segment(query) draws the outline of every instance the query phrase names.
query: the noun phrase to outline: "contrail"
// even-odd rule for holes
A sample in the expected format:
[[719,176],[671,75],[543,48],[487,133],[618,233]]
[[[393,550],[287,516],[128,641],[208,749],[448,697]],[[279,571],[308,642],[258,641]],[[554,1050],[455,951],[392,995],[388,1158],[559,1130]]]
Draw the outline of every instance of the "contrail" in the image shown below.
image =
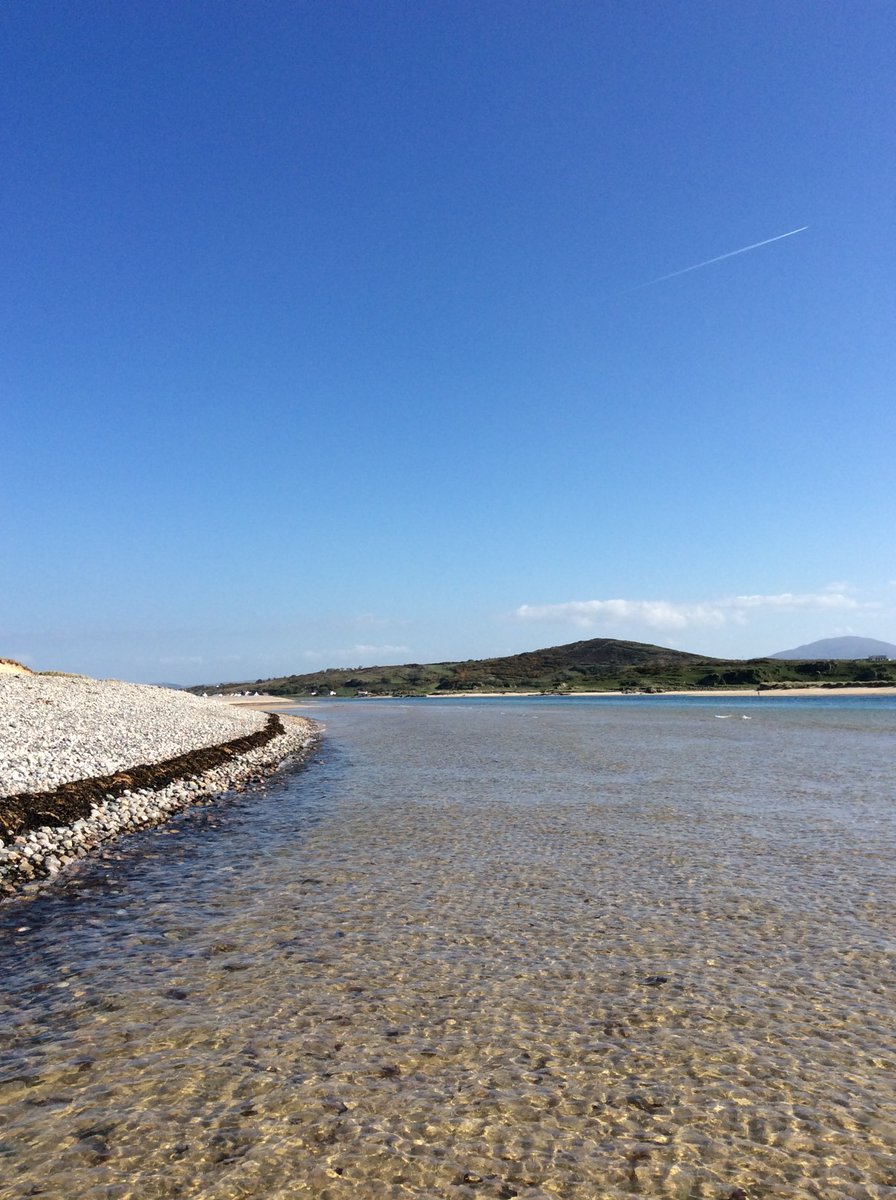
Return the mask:
[[792,236],[809,228],[807,225],[780,235],[746,246],[649,281],[636,286],[622,293],[624,295],[685,274],[732,257]]

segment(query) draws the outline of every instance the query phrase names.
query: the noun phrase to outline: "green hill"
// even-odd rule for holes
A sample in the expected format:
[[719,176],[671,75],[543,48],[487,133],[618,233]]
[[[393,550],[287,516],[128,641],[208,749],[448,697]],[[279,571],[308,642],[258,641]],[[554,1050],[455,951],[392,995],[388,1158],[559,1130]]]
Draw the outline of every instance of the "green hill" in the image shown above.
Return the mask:
[[338,696],[449,694],[463,692],[554,692],[657,691],[704,688],[755,688],[793,684],[896,683],[896,663],[870,663],[866,661],[809,660],[801,662],[769,659],[723,660],[636,642],[599,638],[497,658],[437,663],[336,669],[250,681],[192,687],[190,691],[216,693],[250,690],[285,696],[304,696],[334,693]]

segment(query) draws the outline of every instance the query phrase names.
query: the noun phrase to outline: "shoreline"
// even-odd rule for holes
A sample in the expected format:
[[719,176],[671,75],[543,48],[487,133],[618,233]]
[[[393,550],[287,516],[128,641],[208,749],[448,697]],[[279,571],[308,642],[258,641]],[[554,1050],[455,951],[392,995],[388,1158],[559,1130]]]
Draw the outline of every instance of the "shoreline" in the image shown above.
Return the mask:
[[809,685],[805,687],[762,688],[758,691],[754,689],[728,690],[715,689],[665,692],[658,694],[669,696],[700,696],[704,697],[735,696],[750,697],[755,699],[786,697],[801,697],[872,696],[896,696],[896,686],[878,687],[868,687],[859,685],[827,688],[822,686]]
[[[827,687],[809,685],[805,686],[757,689],[753,688],[729,689],[716,688],[708,689],[672,690],[657,692],[583,691],[564,693],[546,693],[539,691],[517,692],[462,692],[428,693],[418,698],[439,699],[497,698],[504,699],[546,696],[575,699],[582,698],[654,698],[671,697],[742,698],[761,699],[765,697],[792,697],[881,696],[896,697],[896,686],[872,687],[860,686]],[[295,703],[304,703],[304,697]]]
[[380,695],[331,697],[299,695],[293,698],[277,696],[237,697],[213,696],[208,699],[224,701],[239,707],[267,711],[284,708],[315,708],[318,704],[334,701],[364,701],[433,699],[437,700],[466,699],[565,698],[573,699],[594,698],[598,699],[684,697],[761,699],[767,697],[800,697],[873,696],[896,697],[896,685],[879,687],[856,685],[829,687],[808,685],[791,687],[743,688],[684,689],[653,692],[587,691],[563,693],[548,693],[541,691],[507,691],[503,692],[463,691],[425,693],[410,695]]
[[[320,737],[321,725],[306,717],[270,714],[267,721],[259,723],[260,713],[231,713],[171,690],[85,679],[24,677],[39,681],[18,689],[7,680],[3,698],[15,744],[3,748],[0,775],[0,903],[36,893],[102,845],[124,834],[165,823],[176,812],[230,793],[258,787],[284,764],[305,760]],[[111,743],[118,766],[114,771],[97,772],[96,767]],[[60,740],[78,744],[67,755],[59,751]],[[163,753],[172,742],[181,753]],[[79,773],[78,761],[88,768]]]

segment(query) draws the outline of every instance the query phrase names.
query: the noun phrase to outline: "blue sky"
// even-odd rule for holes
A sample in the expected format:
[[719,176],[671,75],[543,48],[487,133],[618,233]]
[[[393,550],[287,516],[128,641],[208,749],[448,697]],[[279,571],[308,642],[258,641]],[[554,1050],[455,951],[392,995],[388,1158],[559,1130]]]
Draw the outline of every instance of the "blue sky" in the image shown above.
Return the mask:
[[[896,641],[894,339],[894,13],[887,3],[264,3],[37,3],[9,3],[0,15],[3,171],[0,196],[3,457],[0,475],[0,653],[43,667],[144,681],[214,682],[343,665],[481,657],[598,636],[630,638],[724,656],[754,656],[846,631]],[[802,233],[646,287],[640,284],[804,226]]]

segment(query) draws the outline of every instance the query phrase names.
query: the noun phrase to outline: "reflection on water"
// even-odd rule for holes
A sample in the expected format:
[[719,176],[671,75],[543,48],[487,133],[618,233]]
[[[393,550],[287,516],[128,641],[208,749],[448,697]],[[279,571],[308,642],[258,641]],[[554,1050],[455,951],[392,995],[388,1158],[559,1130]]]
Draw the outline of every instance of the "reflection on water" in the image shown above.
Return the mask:
[[188,813],[161,831],[142,833],[99,855],[39,899],[0,907],[0,1196],[146,1200],[320,1197],[550,1197],[879,1198],[896,1196],[894,1107],[894,705],[634,704],[535,701],[507,703],[377,702],[318,706],[329,732],[318,761],[259,795]]

